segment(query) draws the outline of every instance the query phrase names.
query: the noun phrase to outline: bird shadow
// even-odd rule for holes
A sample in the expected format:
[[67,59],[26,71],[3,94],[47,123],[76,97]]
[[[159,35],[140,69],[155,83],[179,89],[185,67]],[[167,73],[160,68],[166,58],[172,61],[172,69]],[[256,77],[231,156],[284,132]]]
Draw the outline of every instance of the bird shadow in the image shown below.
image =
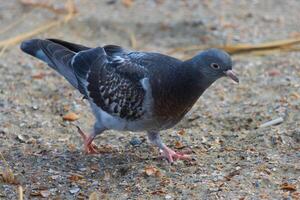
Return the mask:
[[100,182],[107,178],[107,173],[114,177],[115,181],[129,177],[136,176],[138,172],[132,168],[139,167],[143,167],[149,158],[142,158],[132,149],[125,152],[121,152],[115,151],[115,152],[90,155],[86,154],[80,150],[71,151],[63,149],[55,149],[42,147],[38,147],[27,144],[18,144],[20,145],[15,145],[2,151],[4,157],[13,172],[17,178],[17,184],[29,185],[49,182],[49,178],[56,177],[56,179],[50,180],[54,183],[58,183],[66,186],[72,182],[72,176],[75,174],[91,182],[98,180]]

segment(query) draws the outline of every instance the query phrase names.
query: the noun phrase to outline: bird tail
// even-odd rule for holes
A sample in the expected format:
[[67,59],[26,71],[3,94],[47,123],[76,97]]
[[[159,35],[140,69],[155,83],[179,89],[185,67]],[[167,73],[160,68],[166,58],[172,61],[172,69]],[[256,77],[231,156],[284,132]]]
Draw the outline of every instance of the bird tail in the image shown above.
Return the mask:
[[21,47],[20,47],[22,51],[43,61],[49,65],[49,66],[55,70],[70,82],[71,85],[78,89],[79,85],[78,81],[75,75],[74,70],[72,66],[72,60],[76,53],[90,48],[84,46],[71,43],[60,40],[54,39],[48,39],[44,40],[38,39],[27,40],[22,42]]

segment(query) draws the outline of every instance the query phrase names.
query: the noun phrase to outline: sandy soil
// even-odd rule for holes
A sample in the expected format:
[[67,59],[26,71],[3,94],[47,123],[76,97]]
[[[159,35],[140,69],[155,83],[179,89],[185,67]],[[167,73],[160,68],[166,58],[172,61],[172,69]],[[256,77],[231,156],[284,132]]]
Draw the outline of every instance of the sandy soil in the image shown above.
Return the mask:
[[[202,96],[189,114],[174,128],[163,132],[162,137],[167,144],[179,151],[191,149],[196,160],[189,162],[177,162],[173,165],[159,159],[159,152],[147,142],[145,133],[108,131],[95,141],[104,152],[100,155],[85,155],[82,150],[82,142],[74,124],[88,131],[94,122],[88,106],[66,81],[44,64],[22,53],[17,45],[12,48],[8,48],[0,58],[0,150],[16,178],[11,185],[7,180],[7,167],[0,157],[0,199],[16,199],[18,195],[18,185],[22,186],[26,199],[122,199],[300,199],[300,52],[281,53],[260,57],[245,54],[233,57],[241,82],[238,86],[226,79],[219,80]],[[296,36],[300,34],[300,2],[296,0],[282,1],[278,0],[252,1],[227,0],[223,1],[181,1],[163,0],[135,1],[129,8],[119,1],[98,1],[76,0],[78,14],[71,22],[37,36],[43,38],[49,37],[63,39],[92,46],[116,44],[131,48],[130,35],[134,34],[137,42],[136,49],[169,53],[173,48],[198,44],[211,46],[232,43],[257,43]],[[15,0],[0,2],[0,25],[3,29],[23,17],[23,21],[9,30],[0,34],[1,40],[23,33],[60,16],[46,9],[23,5]],[[69,112],[76,112],[80,118],[74,122],[63,121],[62,116]],[[263,123],[280,117],[284,119],[280,125],[258,128]],[[179,52],[173,55],[180,58],[187,56]],[[64,5],[60,1],[55,1],[55,6],[60,7]]]

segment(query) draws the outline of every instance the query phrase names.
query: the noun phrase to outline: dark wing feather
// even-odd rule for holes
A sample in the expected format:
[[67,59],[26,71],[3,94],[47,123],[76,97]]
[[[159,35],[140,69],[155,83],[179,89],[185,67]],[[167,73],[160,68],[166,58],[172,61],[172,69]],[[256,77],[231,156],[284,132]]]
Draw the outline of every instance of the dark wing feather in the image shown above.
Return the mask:
[[76,88],[80,90],[85,95],[84,91],[80,87],[77,76],[75,75],[74,70],[72,65],[72,61],[75,55],[79,52],[86,51],[91,48],[80,45],[56,39],[48,39],[44,40],[40,39],[33,39],[27,40],[22,42],[21,47],[22,51],[23,51],[45,62],[52,68],[62,75],[64,77]]
[[78,52],[90,49],[90,47],[88,47],[78,44],[67,42],[62,40],[49,38],[49,39],[46,40],[51,41],[57,44],[59,44],[72,51],[77,53]]
[[102,66],[107,61],[106,58],[106,54],[103,48],[99,47],[98,48],[94,48],[79,52],[73,58],[71,62],[76,77],[78,81],[78,87],[79,91],[87,97],[88,97],[87,84],[88,86],[87,78],[88,80],[88,74],[90,73],[92,66],[93,66],[95,62],[98,67]]
[[107,55],[112,57],[118,55],[124,55],[128,53],[127,50],[126,50],[119,46],[115,45],[107,45],[103,47]]
[[63,76],[76,88],[78,88],[78,84],[77,79],[74,74],[73,67],[72,69],[71,62],[72,58],[75,54],[75,53],[61,45],[47,40],[39,40],[37,44],[42,51],[37,51],[35,56],[45,61],[49,64],[49,66],[53,68],[57,71]]
[[[120,51],[114,51],[110,47],[110,51],[106,48],[97,48],[78,53],[74,58],[72,64],[81,86],[88,98],[103,110],[112,115],[129,120],[134,120],[139,118],[144,114],[143,103],[145,95],[145,91],[140,81],[147,76],[147,70],[138,64],[131,61],[128,56],[127,58],[125,52],[120,58]],[[116,54],[119,56],[114,57]]]

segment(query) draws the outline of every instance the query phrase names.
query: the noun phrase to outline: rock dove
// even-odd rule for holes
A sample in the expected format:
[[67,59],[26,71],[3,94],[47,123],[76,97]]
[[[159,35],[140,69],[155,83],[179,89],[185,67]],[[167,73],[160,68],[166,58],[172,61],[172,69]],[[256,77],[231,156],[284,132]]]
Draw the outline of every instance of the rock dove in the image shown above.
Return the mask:
[[21,45],[22,51],[45,62],[60,74],[88,100],[96,120],[91,135],[86,135],[79,129],[84,141],[84,145],[86,153],[97,153],[96,147],[93,143],[94,138],[108,129],[123,131],[146,131],[150,141],[160,149],[164,157],[170,162],[180,159],[184,160],[190,158],[188,155],[174,151],[165,145],[160,138],[159,132],[172,127],[177,124],[192,107],[205,90],[219,78],[226,76],[238,83],[238,78],[232,70],[232,60],[227,53],[219,49],[209,49],[201,52],[191,59],[184,61],[159,53],[131,51],[115,45],[108,45],[101,47],[92,48],[56,39],[33,39],[24,41]]

